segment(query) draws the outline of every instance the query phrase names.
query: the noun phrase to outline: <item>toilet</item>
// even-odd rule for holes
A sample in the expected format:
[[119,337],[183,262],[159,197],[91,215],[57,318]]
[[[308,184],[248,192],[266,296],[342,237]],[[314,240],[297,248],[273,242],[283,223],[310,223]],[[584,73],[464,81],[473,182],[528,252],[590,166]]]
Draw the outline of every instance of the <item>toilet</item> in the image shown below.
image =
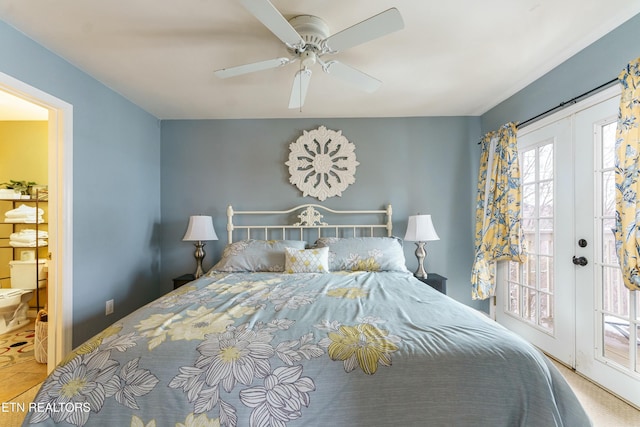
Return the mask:
[[[40,278],[39,287],[43,287],[46,286],[46,280],[43,279],[46,277],[47,261],[42,259],[37,261],[38,267],[36,267],[36,260],[17,260],[9,261],[11,289],[20,289],[35,290],[37,285],[37,279]],[[38,268],[38,274],[35,273]]]
[[17,329],[29,323],[29,319],[27,318],[28,304],[33,294],[33,290],[21,289],[0,289],[0,335]]
[[46,279],[43,279],[38,282],[38,277],[42,278],[46,278],[46,260],[40,260],[37,262],[38,266],[38,273],[36,273],[36,260],[15,260],[9,262],[11,288],[0,288],[0,334],[6,333],[19,328],[29,323],[28,315],[29,303],[37,289],[38,284],[40,288],[46,286]]

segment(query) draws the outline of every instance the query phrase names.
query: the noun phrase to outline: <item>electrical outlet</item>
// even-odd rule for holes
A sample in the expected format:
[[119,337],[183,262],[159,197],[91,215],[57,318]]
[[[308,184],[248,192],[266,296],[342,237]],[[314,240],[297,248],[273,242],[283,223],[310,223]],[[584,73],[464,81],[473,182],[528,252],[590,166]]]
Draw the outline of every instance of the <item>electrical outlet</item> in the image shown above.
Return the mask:
[[105,302],[105,315],[109,315],[113,313],[114,311],[114,300],[112,299]]

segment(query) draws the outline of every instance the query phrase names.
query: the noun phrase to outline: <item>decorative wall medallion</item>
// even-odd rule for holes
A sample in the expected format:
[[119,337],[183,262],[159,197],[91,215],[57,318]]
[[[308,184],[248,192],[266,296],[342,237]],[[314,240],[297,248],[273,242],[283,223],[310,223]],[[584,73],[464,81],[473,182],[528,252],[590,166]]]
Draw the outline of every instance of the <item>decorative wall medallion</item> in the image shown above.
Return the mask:
[[328,197],[341,196],[342,192],[351,184],[355,182],[355,168],[360,163],[356,161],[355,145],[347,140],[340,131],[335,131],[320,125],[320,128],[309,131],[303,131],[303,135],[290,145],[289,160],[285,163],[289,168],[290,177],[289,181],[302,191],[304,196],[308,195],[323,201]]

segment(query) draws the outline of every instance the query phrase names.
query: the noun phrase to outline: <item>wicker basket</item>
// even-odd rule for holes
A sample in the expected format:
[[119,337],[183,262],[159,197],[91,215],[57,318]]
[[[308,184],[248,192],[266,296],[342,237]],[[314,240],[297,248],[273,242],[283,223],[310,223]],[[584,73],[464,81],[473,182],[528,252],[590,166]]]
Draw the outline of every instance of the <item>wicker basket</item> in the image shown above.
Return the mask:
[[48,315],[46,310],[40,310],[37,314],[35,322],[34,353],[35,359],[38,363],[47,363],[48,332]]

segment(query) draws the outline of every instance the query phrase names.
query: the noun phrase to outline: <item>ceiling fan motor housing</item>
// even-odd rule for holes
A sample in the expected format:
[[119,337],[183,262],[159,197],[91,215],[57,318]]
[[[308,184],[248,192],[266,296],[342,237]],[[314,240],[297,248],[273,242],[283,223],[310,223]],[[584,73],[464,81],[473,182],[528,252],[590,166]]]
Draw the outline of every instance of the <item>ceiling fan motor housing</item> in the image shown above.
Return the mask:
[[[325,47],[323,42],[329,35],[329,28],[325,21],[315,16],[309,15],[300,15],[292,18],[288,21],[305,42],[305,46],[301,48],[296,49],[296,54],[310,50],[317,54],[322,54]],[[313,62],[315,62],[315,54],[314,56]],[[306,59],[303,55],[302,60]]]

